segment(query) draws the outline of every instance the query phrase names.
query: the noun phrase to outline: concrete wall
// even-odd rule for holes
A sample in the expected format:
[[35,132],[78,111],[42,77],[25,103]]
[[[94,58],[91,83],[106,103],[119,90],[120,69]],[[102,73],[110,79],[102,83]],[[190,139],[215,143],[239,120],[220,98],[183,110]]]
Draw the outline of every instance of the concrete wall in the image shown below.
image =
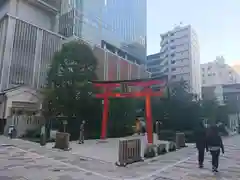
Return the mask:
[[46,11],[35,6],[30,4],[23,0],[20,0],[18,6],[18,10],[16,14],[16,16],[30,23],[32,23],[40,27],[53,31],[54,29],[53,30],[55,23],[55,15],[51,14]]
[[45,29],[51,30],[55,30],[56,23],[56,14],[48,12],[42,8],[40,8],[35,5],[29,3],[28,1],[24,0],[8,0],[8,1],[0,6],[0,20],[4,14],[8,13],[8,14],[19,18],[23,20]]

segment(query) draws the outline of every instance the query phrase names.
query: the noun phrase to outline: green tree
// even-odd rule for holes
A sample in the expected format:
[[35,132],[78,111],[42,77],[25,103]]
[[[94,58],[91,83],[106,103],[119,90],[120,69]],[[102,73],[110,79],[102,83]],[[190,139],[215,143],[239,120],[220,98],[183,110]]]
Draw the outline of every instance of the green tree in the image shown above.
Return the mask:
[[108,127],[108,135],[112,137],[120,137],[128,135],[131,135],[133,132],[133,126],[135,125],[136,113],[137,105],[138,101],[137,99],[123,98],[116,98],[110,100],[109,120]]
[[217,121],[217,117],[218,103],[215,98],[211,100],[203,100],[201,103],[201,109],[202,113],[201,114],[204,119],[206,119],[209,124],[215,124]]
[[200,122],[200,104],[198,100],[195,95],[188,92],[189,90],[188,84],[184,81],[180,81],[180,82],[173,83],[169,83],[168,88],[170,89],[169,92],[169,98],[167,99],[160,99],[158,98],[153,101],[153,113],[154,119],[157,119],[163,122],[163,123],[162,127],[166,129],[181,130],[192,130],[196,123]]
[[216,118],[218,123],[219,122],[220,122],[224,124],[225,125],[229,125],[228,117],[229,111],[228,107],[229,108],[227,105],[218,105]]
[[[92,51],[90,47],[80,42],[75,41],[63,45],[61,50],[55,54],[50,70],[48,74],[46,91],[45,96],[46,99],[44,103],[47,109],[52,112],[45,112],[45,114],[53,114],[56,116],[60,115],[65,117],[69,125],[69,130],[79,132],[80,120],[87,120],[87,127],[95,127],[98,123],[94,126],[92,126],[97,119],[99,119],[99,115],[101,110],[100,106],[100,102],[92,98],[92,94],[93,94],[95,90],[89,82],[89,80],[96,80],[97,78],[95,71],[97,67],[97,60]],[[71,129],[75,128],[76,130]]]

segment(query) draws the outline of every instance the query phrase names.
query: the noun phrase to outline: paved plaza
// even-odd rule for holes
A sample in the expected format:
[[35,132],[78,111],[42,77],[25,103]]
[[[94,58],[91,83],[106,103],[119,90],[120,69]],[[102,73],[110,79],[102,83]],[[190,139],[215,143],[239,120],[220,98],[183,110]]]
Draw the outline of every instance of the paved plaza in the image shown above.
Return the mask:
[[[102,161],[94,158],[81,156],[81,153],[77,153],[65,152],[40,146],[37,144],[30,142],[16,139],[15,141],[2,136],[0,138],[0,180],[204,180],[202,179],[211,180],[236,180],[240,179],[240,136],[234,136],[224,140],[225,148],[225,155],[221,155],[219,173],[213,174],[211,171],[210,157],[208,153],[205,162],[205,168],[200,170],[197,165],[196,149],[192,146],[173,152],[167,154],[147,161],[133,164],[125,168],[115,166],[114,163]],[[95,153],[101,153],[99,149],[95,149]]]

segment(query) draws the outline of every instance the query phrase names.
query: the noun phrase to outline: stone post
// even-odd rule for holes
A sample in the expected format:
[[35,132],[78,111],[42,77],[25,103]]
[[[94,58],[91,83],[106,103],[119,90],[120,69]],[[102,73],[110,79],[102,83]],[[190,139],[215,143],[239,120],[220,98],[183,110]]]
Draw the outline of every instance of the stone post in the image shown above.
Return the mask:
[[80,126],[80,133],[79,140],[79,144],[84,144],[84,128],[85,122],[84,119]]
[[41,129],[40,140],[40,145],[42,146],[46,145],[46,130],[45,125],[42,125]]

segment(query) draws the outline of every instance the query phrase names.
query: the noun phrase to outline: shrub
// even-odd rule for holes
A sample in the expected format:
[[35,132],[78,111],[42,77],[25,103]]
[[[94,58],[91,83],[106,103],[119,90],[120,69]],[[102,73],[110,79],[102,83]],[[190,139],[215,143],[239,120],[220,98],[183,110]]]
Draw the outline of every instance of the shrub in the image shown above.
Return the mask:
[[27,130],[24,136],[26,138],[40,138],[40,129],[37,129],[33,130]]
[[175,139],[175,132],[171,130],[160,130],[160,131],[158,135],[159,140],[174,141]]
[[185,131],[184,133],[185,135],[185,139],[186,143],[194,143],[195,141],[195,136],[193,131]]
[[170,142],[169,144],[169,148],[168,151],[171,152],[176,151],[176,144],[174,142]]
[[166,149],[166,144],[159,144],[157,148],[157,153],[158,155],[165,154],[167,152]]
[[227,136],[230,134],[228,132],[223,124],[221,124],[218,128],[219,132],[221,136]]
[[150,145],[148,146],[147,146],[144,153],[144,157],[147,158],[152,158],[156,156],[155,147],[154,145]]

